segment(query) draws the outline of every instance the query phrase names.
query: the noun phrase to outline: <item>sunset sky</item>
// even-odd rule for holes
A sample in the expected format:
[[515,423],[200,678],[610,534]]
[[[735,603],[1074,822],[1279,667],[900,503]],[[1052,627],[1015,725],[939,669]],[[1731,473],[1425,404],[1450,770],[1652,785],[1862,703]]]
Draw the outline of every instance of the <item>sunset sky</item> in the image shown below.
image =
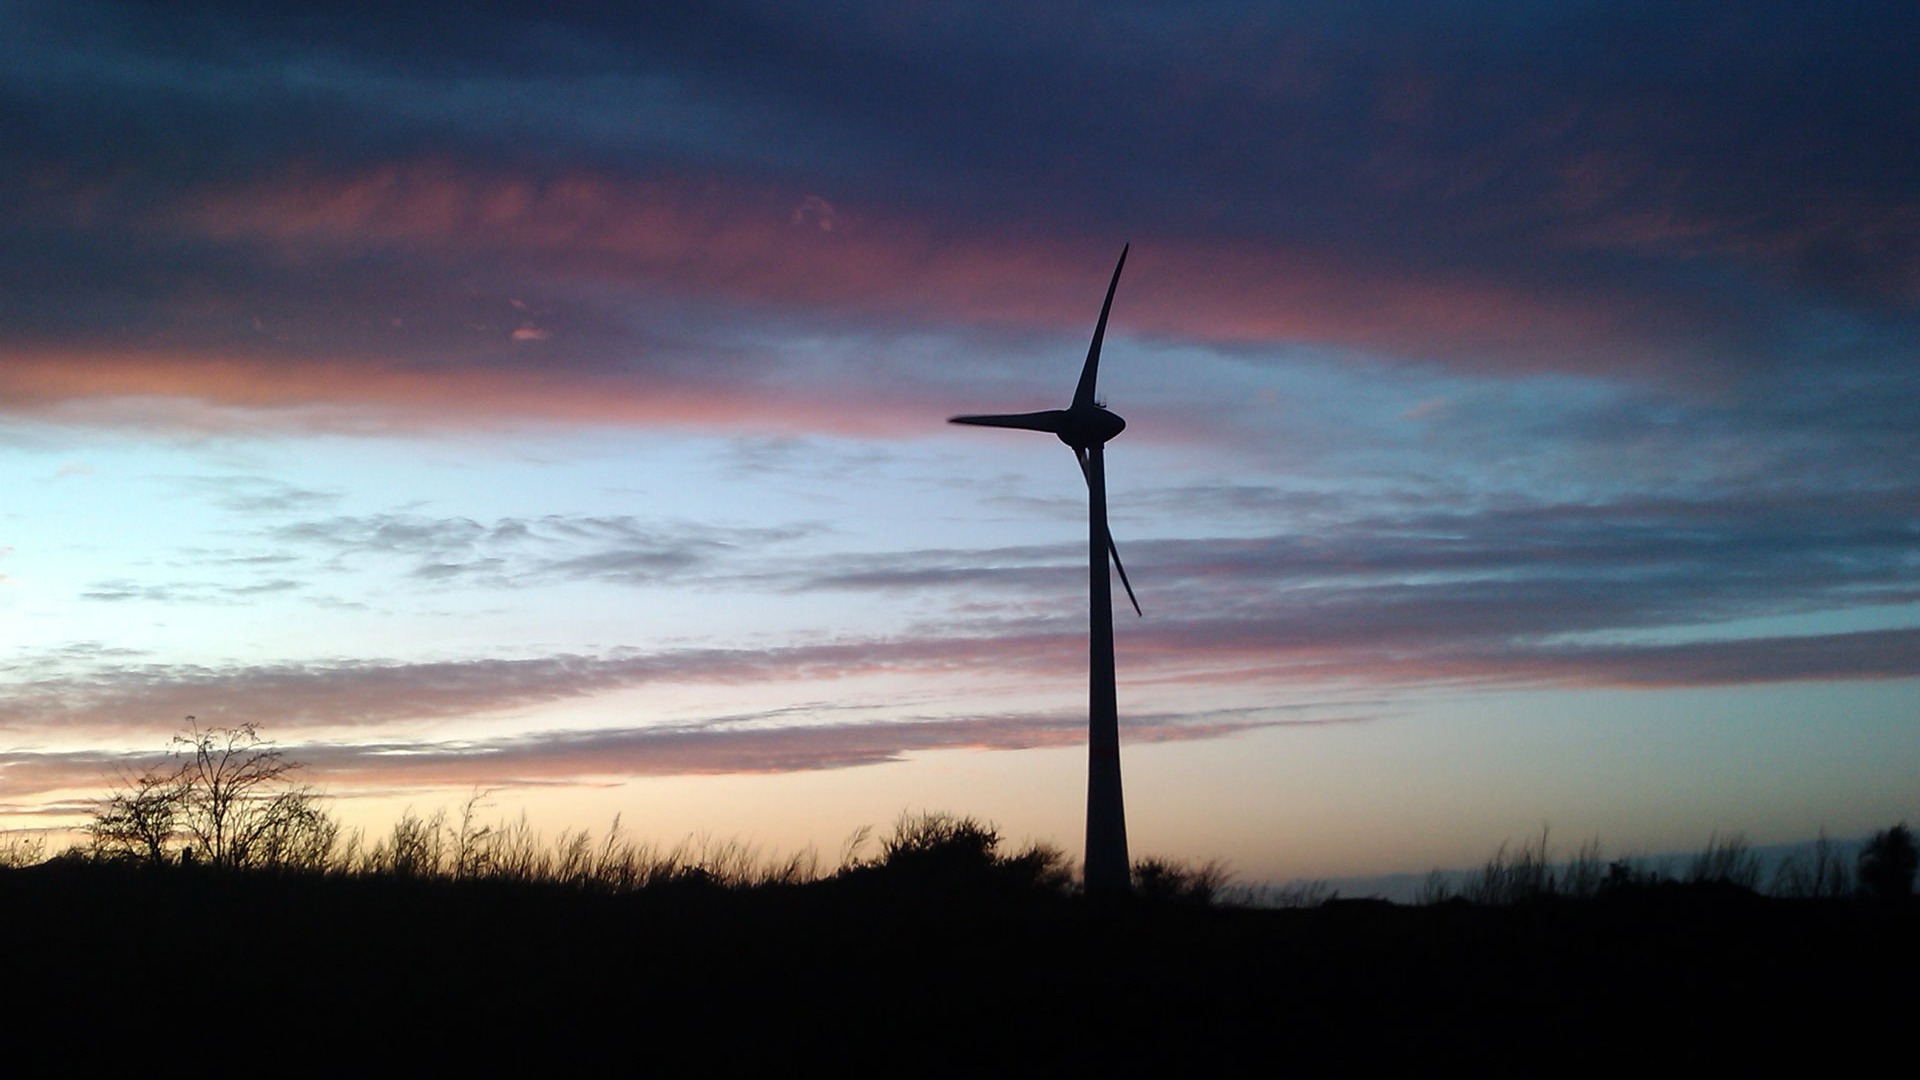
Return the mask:
[[1134,853],[1223,859],[1250,882],[1461,866],[1543,826],[1623,852],[1698,848],[1715,829],[1769,844],[1920,818],[1920,8],[1911,3],[579,4],[0,1],[0,828],[61,827],[184,724],[255,723],[368,830],[484,792],[489,814],[662,841],[703,834],[834,857],[850,832],[921,808],[974,814],[1079,854],[1085,783],[1086,490],[1066,448],[1033,433],[950,427],[947,416],[1067,405],[1115,257],[1131,242],[1103,354],[1101,394],[1130,425],[1106,452],[1113,529],[1146,617],[1123,612],[1116,636],[1128,818]]

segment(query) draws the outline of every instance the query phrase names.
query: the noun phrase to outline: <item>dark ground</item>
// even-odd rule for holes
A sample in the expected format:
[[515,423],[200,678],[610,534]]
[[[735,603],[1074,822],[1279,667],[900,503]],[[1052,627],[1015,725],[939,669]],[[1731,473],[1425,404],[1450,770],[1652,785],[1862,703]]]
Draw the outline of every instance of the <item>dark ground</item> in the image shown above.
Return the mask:
[[1892,1050],[1894,1072],[1909,1068],[1920,913],[1911,905],[1779,900],[1702,886],[1636,889],[1588,901],[1550,900],[1504,908],[1336,903],[1314,910],[1256,911],[1136,904],[1096,910],[1073,896],[911,889],[876,879],[733,891],[694,883],[611,897],[546,886],[285,876],[61,862],[0,873],[8,1034],[87,1059],[218,1062],[214,1075],[265,1068],[302,1072],[346,1062],[382,1073],[414,1065],[495,1069],[533,1063],[669,1075],[793,1071],[1073,1075],[1109,1063],[1128,1075],[1373,1073],[1410,1067],[1512,1074],[1671,1073],[1788,1062],[1810,1051],[1822,1076]]

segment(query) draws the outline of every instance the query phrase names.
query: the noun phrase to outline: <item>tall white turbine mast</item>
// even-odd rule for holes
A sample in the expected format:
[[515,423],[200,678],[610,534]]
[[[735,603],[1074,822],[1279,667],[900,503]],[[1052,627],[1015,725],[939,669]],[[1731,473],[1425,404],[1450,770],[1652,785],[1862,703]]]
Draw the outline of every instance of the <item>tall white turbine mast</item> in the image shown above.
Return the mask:
[[1129,893],[1130,877],[1119,754],[1111,589],[1107,562],[1110,557],[1137,615],[1141,612],[1108,529],[1103,458],[1103,445],[1125,429],[1125,421],[1096,401],[1095,391],[1099,358],[1112,301],[1127,253],[1126,245],[1115,268],[1070,408],[1020,414],[966,415],[950,418],[953,423],[1051,432],[1075,451],[1089,490],[1089,591],[1090,595],[1089,768],[1084,875],[1087,896],[1098,898],[1120,896]]

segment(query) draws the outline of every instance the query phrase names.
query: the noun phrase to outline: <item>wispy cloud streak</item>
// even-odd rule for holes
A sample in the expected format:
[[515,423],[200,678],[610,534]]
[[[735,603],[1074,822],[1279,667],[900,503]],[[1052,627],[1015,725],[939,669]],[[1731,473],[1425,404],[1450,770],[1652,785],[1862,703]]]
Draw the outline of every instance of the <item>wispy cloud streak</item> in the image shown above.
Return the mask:
[[[1084,740],[1084,720],[1058,715],[1005,715],[972,718],[789,725],[740,720],[618,729],[570,730],[486,740],[378,740],[349,744],[288,742],[280,748],[303,768],[300,778],[340,794],[418,787],[500,787],[607,782],[636,777],[800,772],[895,763],[918,751],[1021,750],[1074,745]],[[36,796],[63,790],[98,788],[139,769],[164,764],[166,755],[152,752],[68,751],[9,754],[0,773],[0,798],[29,802]],[[1129,718],[1125,733],[1132,742],[1151,743],[1220,738],[1275,725],[1354,722],[1355,718],[1303,720],[1239,709],[1229,713]]]

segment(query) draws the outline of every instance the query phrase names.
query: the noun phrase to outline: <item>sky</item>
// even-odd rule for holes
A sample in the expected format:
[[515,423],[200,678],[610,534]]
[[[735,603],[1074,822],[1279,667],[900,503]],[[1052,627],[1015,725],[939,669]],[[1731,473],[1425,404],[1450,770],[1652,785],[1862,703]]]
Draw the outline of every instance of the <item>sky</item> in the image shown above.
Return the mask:
[[458,5],[0,0],[0,760],[0,828],[62,829],[185,725],[257,724],[357,826],[480,800],[487,814],[671,842],[703,836],[834,858],[853,830],[924,810],[972,814],[1078,855],[1085,797],[1086,491],[1069,451],[1044,435],[948,426],[948,415],[1064,407],[1121,245],[1131,245],[1104,347],[1100,393],[1129,426],[1106,450],[1112,529],[1144,611],[1115,629],[1128,821],[1134,854],[1223,861],[1249,882],[1464,866],[1542,828],[1619,853],[1699,848],[1714,831],[1772,844],[1920,819],[1920,14],[1911,3],[1440,3]]

